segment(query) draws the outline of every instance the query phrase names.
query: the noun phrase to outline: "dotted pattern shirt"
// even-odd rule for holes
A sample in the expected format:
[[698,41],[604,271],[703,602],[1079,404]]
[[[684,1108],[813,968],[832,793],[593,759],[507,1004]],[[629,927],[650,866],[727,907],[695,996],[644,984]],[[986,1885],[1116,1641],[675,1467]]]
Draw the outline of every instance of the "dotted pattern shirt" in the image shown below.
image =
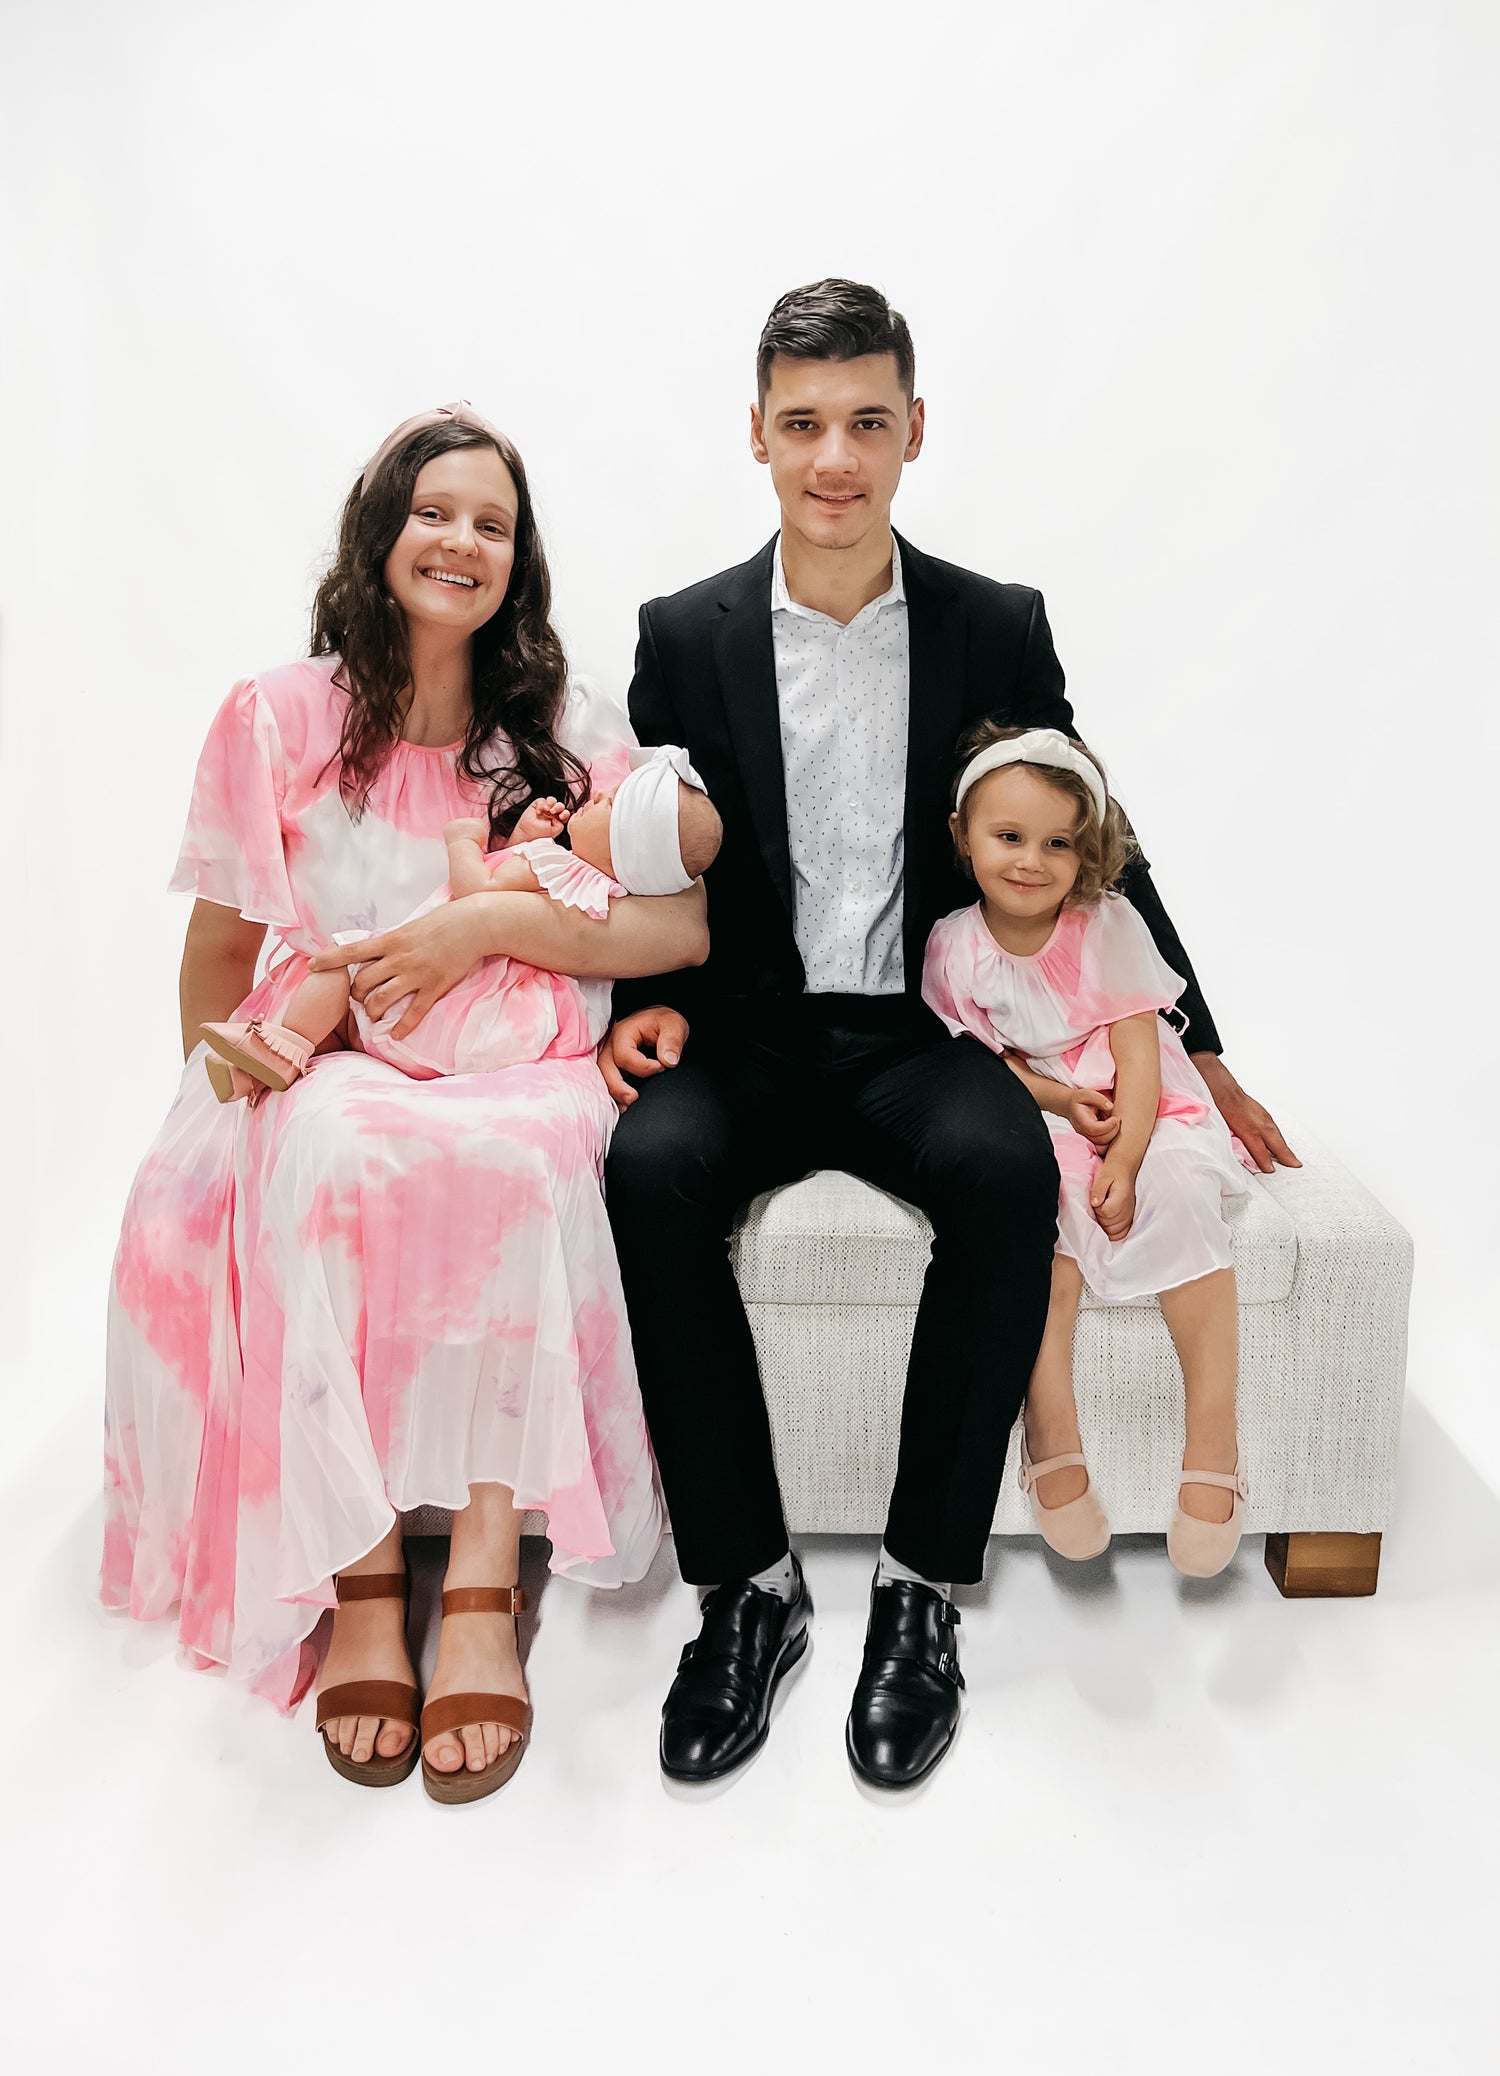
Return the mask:
[[789,599],[778,541],[772,560],[770,605],[794,892],[794,933],[810,993],[898,994],[904,990],[903,918],[904,802],[909,703],[909,627],[898,545],[893,542],[892,582],[886,593],[866,605],[848,625]]

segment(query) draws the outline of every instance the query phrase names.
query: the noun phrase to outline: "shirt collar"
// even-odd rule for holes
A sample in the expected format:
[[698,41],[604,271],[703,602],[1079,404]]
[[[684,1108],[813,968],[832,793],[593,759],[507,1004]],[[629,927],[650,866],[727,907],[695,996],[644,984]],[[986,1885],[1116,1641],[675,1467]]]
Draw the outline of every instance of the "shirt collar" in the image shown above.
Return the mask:
[[[781,538],[778,532],[773,551],[771,582],[771,613],[785,612],[822,621],[830,616],[791,600],[786,584],[781,551]],[[856,621],[868,612],[906,603],[899,542],[892,535],[892,572],[890,585],[886,592],[870,602],[855,617]]]

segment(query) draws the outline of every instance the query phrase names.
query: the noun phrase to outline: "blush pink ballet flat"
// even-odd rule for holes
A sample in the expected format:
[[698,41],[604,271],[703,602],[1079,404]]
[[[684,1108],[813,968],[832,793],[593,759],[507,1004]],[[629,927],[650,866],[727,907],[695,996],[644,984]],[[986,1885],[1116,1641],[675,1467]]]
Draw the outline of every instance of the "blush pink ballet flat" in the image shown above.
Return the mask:
[[216,1057],[207,1061],[209,1077],[220,1102],[235,1100],[266,1087],[283,1093],[304,1071],[315,1050],[313,1042],[276,1023],[257,1018],[241,1023],[205,1023],[198,1031]]
[[1082,1496],[1055,1508],[1045,1507],[1035,1490],[1038,1479],[1057,1469],[1076,1466],[1086,1468],[1086,1460],[1079,1451],[1061,1454],[1032,1465],[1023,1431],[1019,1483],[1028,1496],[1034,1522],[1043,1539],[1057,1554],[1074,1561],[1085,1561],[1102,1554],[1112,1540],[1109,1520],[1090,1480]]
[[1234,1494],[1229,1521],[1221,1523],[1206,1522],[1184,1513],[1179,1501],[1167,1534],[1168,1554],[1175,1568],[1185,1576],[1200,1578],[1216,1577],[1228,1564],[1236,1552],[1243,1530],[1244,1503],[1248,1498],[1248,1486],[1237,1465],[1232,1474],[1183,1469],[1179,1485],[1195,1484],[1226,1489]]

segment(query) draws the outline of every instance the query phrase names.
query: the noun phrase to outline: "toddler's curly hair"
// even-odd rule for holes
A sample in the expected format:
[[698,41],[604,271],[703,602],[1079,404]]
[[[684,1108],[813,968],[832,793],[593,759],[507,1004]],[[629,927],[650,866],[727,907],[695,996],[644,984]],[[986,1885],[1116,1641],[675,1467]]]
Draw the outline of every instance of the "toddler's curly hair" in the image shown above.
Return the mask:
[[[1091,906],[1114,887],[1138,848],[1119,804],[1108,791],[1106,811],[1101,817],[1089,787],[1081,776],[1065,768],[1027,762],[1026,768],[1077,801],[1079,810],[1073,843],[1079,860],[1079,874],[1064,906]],[[950,791],[950,805],[959,817],[954,839],[961,871],[973,878],[971,861],[957,845],[957,835],[967,836],[968,814],[978,788],[971,788],[961,807],[954,800],[960,778],[970,761],[984,749],[1033,732],[1029,727],[1002,726],[989,720],[977,724],[960,742],[957,766]],[[1094,764],[1108,788],[1108,780],[1101,762],[1086,745],[1074,738],[1075,746]]]

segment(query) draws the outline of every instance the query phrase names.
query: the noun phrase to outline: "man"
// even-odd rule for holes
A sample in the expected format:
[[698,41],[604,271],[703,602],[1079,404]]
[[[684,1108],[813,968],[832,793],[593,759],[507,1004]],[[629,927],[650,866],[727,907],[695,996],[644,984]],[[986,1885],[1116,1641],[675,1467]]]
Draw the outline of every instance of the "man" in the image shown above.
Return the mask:
[[[643,608],[629,712],[643,743],[684,743],[723,817],[724,843],[709,876],[711,951],[702,968],[616,988],[616,1021],[600,1062],[623,1113],[608,1160],[607,1187],[643,1394],[685,1578],[712,1585],[662,1711],[661,1765],[676,1780],[711,1781],[738,1766],[765,1739],[776,1682],[805,1649],[811,1604],[783,1517],[753,1342],[726,1251],[732,1218],[752,1195],[825,1166],[855,1173],[924,1210],[935,1231],[905,1386],[899,1459],[845,1743],[856,1771],[881,1786],[909,1786],[940,1761],[956,1729],[961,1684],[951,1583],[979,1578],[1011,1431],[1044,1330],[1055,1230],[1058,1176],[1042,1116],[1018,1079],[986,1047],[950,1039],[919,998],[923,948],[934,920],[974,898],[953,863],[946,819],[957,739],[978,718],[1074,730],[1040,594],[937,562],[892,533],[888,514],[904,465],[920,454],[925,423],[907,325],[876,290],[836,278],[789,292],[774,307],[760,339],[750,447],[770,472],[781,509],[780,535],[744,565]],[[1141,862],[1125,882],[1169,965],[1189,981],[1182,1000],[1196,1057],[1225,1116],[1263,1161],[1291,1158],[1270,1119],[1229,1076],[1187,957]]]

